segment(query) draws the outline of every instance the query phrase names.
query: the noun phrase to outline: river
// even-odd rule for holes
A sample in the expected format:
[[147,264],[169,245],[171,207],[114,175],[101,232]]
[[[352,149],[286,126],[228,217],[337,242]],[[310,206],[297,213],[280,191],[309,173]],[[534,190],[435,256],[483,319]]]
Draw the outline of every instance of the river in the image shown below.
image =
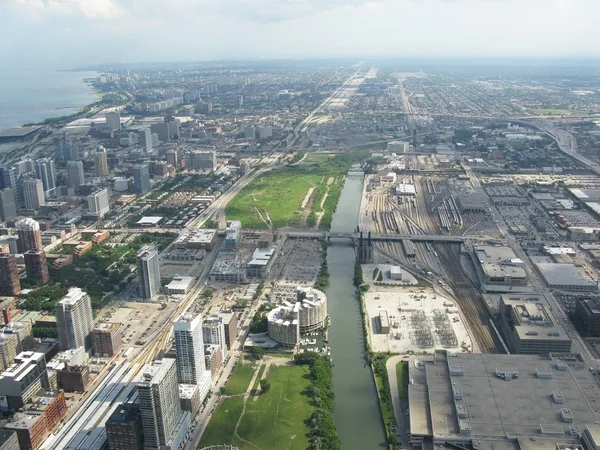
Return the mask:
[[[365,353],[362,321],[359,304],[353,283],[355,256],[353,247],[346,241],[337,241],[332,237],[327,258],[330,280],[327,290],[329,312],[332,322],[329,337],[333,360],[333,386],[336,396],[334,418],[344,450],[371,450],[379,448],[386,448],[385,428],[382,420],[373,376],[370,367],[365,365]],[[364,176],[354,174],[347,177],[332,221],[331,234],[353,231],[357,225]]]

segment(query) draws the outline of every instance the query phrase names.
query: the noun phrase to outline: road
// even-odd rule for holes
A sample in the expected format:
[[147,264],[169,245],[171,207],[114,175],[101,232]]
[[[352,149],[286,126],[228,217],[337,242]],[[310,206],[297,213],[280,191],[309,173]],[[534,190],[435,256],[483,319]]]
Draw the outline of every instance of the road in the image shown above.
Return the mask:
[[408,405],[406,401],[400,400],[397,377],[396,365],[406,358],[405,356],[400,355],[392,357],[387,360],[386,365],[392,400],[395,419],[397,427],[396,431],[396,435],[400,443],[402,448],[411,448],[408,439],[408,434],[404,430],[408,430],[410,425],[407,413]]

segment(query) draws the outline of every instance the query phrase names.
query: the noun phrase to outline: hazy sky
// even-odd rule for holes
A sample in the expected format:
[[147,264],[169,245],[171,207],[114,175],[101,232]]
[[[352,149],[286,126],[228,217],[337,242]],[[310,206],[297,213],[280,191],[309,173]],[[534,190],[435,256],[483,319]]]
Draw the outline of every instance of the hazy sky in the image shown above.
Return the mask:
[[600,28],[596,25],[600,12],[600,0],[246,0],[0,0],[0,53],[3,63],[24,64],[52,61],[58,64],[80,64],[98,62],[137,62],[148,61],[291,57],[307,58],[345,57],[494,56],[600,56]]

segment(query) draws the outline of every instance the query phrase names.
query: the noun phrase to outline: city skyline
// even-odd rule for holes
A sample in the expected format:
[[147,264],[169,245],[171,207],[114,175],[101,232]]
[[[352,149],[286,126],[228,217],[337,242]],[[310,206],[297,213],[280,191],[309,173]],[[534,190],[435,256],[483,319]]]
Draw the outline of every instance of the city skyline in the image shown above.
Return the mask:
[[[390,1],[336,0],[317,2],[263,0],[259,2],[238,0],[225,3],[182,0],[170,3],[168,10],[158,1],[102,0],[91,2],[79,0],[10,0],[0,5],[0,28],[8,44],[0,51],[0,55],[14,64],[38,59],[41,64],[51,61],[46,54],[50,44],[67,50],[60,64],[72,64],[227,59],[364,57],[430,57],[434,56],[511,57],[519,56],[556,57],[572,56],[585,57],[600,56],[595,44],[600,34],[591,22],[600,11],[600,5],[590,0],[554,0],[546,2],[539,0],[472,0]],[[198,46],[197,41],[207,35],[211,35],[211,46]],[[189,39],[181,40],[175,30],[186,28]],[[102,39],[90,47],[90,39],[100,34]],[[187,27],[201,22],[203,27]],[[41,43],[38,33],[45,33]],[[25,51],[16,51],[16,44]]]

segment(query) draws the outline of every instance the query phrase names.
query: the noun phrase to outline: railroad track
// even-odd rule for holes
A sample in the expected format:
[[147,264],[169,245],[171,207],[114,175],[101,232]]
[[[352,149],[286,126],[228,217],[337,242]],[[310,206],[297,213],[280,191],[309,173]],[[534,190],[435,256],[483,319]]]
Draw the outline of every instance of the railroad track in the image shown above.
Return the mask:
[[483,303],[483,299],[478,289],[464,272],[461,266],[460,257],[455,245],[451,244],[434,244],[444,268],[447,270],[450,285],[455,294],[455,298],[467,321],[470,329],[482,352],[491,353],[501,353],[499,350],[501,346],[497,344],[494,333],[491,329],[490,324],[491,318]]

